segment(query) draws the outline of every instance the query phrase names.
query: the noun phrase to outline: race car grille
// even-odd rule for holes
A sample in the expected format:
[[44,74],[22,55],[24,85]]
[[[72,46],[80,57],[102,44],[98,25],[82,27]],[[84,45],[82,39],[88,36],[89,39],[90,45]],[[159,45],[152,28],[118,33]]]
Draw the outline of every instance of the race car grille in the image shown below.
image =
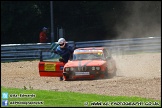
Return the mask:
[[88,71],[92,71],[91,68],[91,67],[82,66],[80,67],[74,67],[74,69],[73,71],[77,72],[75,71],[81,72],[85,71],[83,72]]
[[97,71],[98,72],[101,73],[101,71],[100,70],[96,71],[98,70],[92,70],[92,67],[88,66],[86,67],[73,67],[73,71],[69,72],[71,74],[75,74],[75,72],[89,72],[90,75],[95,75]]
[[87,67],[85,66],[81,66],[83,67],[78,67],[78,71],[86,71],[87,69]]

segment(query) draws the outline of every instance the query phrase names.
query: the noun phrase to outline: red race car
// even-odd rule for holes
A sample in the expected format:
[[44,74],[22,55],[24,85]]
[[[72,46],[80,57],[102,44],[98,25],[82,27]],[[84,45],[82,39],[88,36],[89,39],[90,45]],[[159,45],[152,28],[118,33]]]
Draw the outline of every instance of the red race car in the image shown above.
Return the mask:
[[68,80],[85,79],[92,79],[105,78],[114,76],[116,73],[116,66],[115,61],[112,57],[111,55],[111,51],[108,51],[108,49],[103,47],[93,47],[89,48],[79,48],[74,50],[73,56],[73,60],[72,60],[65,64],[63,71],[63,74],[64,80]]
[[[116,67],[115,60],[112,58],[111,53],[107,48],[101,47],[92,47],[88,48],[81,48],[75,49],[73,55],[73,59],[68,61],[69,62],[65,64],[63,63],[58,61],[58,58],[53,59],[53,61],[45,60],[47,61],[40,61],[39,66],[39,70],[40,76],[45,76],[58,77],[63,76],[64,80],[66,81],[70,80],[85,79],[91,79],[106,78],[114,76],[116,73]],[[59,57],[58,55],[57,57]]]

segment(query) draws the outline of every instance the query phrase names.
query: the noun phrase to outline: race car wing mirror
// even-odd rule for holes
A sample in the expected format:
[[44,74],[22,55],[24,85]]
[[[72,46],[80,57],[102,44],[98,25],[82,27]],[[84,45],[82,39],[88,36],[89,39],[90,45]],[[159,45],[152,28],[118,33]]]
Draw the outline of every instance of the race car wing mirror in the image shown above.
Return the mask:
[[111,56],[107,56],[106,59],[107,60],[111,59]]

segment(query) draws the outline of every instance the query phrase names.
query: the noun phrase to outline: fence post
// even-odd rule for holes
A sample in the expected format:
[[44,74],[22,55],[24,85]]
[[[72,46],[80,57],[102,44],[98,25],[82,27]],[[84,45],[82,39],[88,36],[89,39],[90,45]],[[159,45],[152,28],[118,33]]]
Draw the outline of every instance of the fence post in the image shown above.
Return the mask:
[[43,61],[42,55],[42,51],[40,49],[40,61]]

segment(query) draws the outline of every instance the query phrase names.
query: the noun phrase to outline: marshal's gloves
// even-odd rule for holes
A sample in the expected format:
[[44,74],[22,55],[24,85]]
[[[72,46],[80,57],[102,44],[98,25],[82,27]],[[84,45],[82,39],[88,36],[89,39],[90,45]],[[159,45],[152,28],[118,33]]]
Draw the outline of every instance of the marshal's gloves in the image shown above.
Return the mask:
[[60,62],[65,62],[63,58],[61,56],[59,59]]

